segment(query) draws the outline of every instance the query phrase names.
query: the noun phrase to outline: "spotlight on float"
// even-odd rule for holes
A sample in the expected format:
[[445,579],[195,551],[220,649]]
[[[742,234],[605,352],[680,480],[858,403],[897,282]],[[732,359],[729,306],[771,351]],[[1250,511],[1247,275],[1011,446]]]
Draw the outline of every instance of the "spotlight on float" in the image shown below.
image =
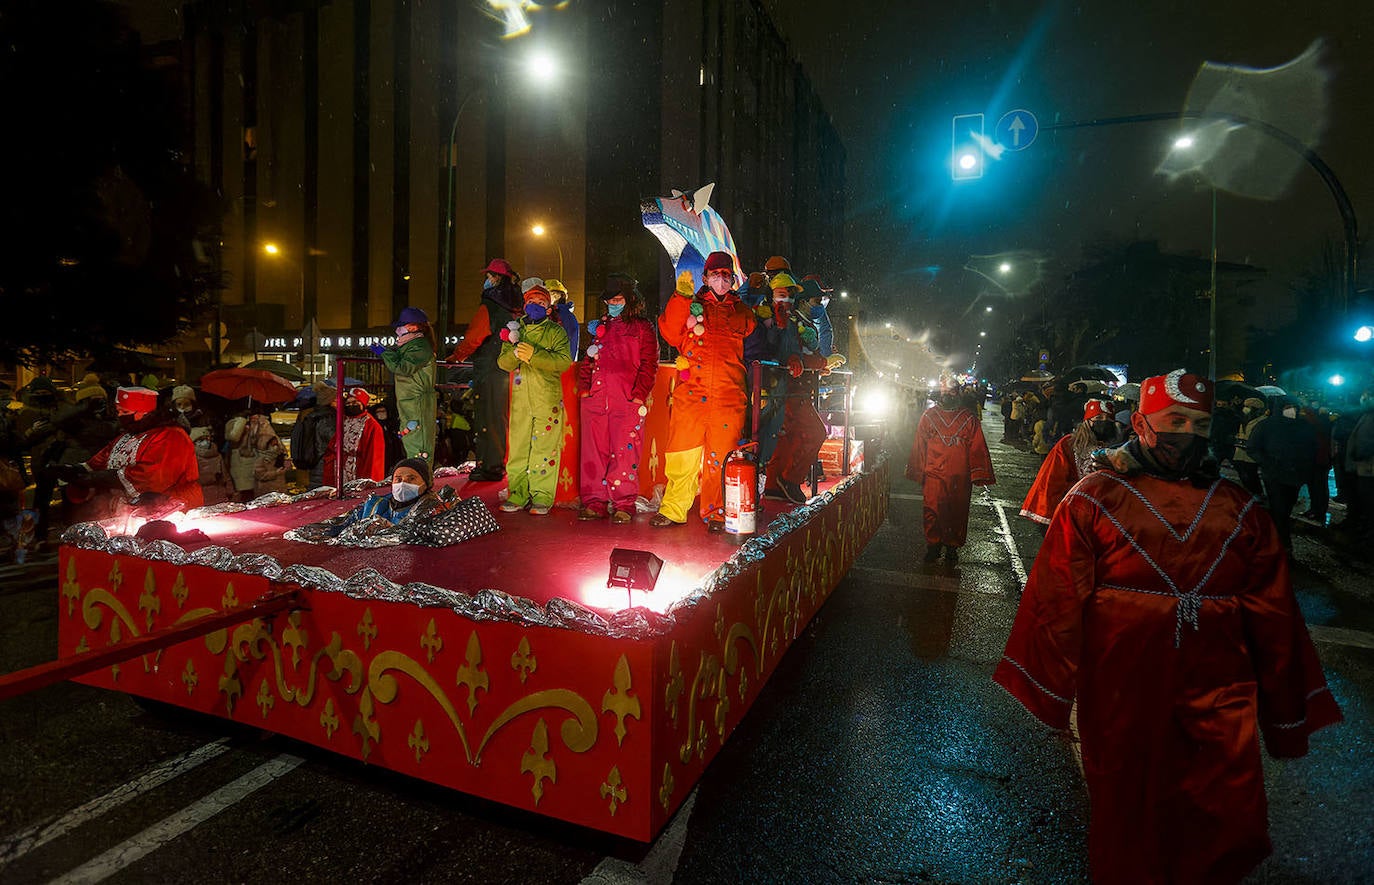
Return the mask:
[[622,587],[627,590],[627,607],[632,607],[632,595],[635,590],[653,591],[664,562],[655,555],[647,551],[618,548],[614,548],[610,555],[610,567],[607,588]]
[[1374,326],[1365,325],[1358,328],[1354,334],[1354,340],[1361,343],[1365,343],[1374,338]]
[[1339,374],[1334,374],[1328,378],[1328,383],[1332,386],[1341,386],[1346,382],[1343,376]]

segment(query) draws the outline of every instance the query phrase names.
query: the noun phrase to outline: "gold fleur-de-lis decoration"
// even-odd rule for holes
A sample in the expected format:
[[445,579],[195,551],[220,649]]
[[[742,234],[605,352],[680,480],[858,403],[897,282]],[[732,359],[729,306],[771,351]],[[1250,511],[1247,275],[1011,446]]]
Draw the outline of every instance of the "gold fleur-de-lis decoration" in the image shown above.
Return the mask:
[[119,664],[115,664],[111,666],[111,675],[112,681],[118,681],[121,671]]
[[237,668],[234,656],[230,654],[225,656],[226,661],[225,672],[218,680],[218,691],[225,694],[225,702],[227,714],[231,717],[237,700],[242,694],[242,686],[237,675]]
[[559,481],[559,487],[565,491],[572,488],[574,482],[572,475],[567,467],[564,467],[560,474]]
[[123,581],[123,576],[119,560],[115,559],[107,576],[107,581],[112,592],[117,593],[122,585]]
[[308,646],[308,631],[301,628],[302,613],[298,612],[291,612],[288,617],[288,623],[282,634],[282,646],[291,648],[292,666],[295,667],[299,665],[301,654]]
[[627,791],[622,782],[622,778],[617,766],[613,766],[609,773],[605,782],[600,786],[600,794],[603,799],[609,798],[609,809],[611,816],[615,815],[618,805],[626,803],[628,798]]
[[666,813],[670,806],[670,802],[675,784],[669,763],[664,764],[663,776],[658,796],[662,807]]
[[156,580],[153,570],[150,566],[145,574],[144,589],[138,600],[138,609],[145,611],[145,623],[146,629],[151,630],[155,620],[155,615],[160,614],[160,601],[156,593]]
[[425,734],[422,721],[417,719],[411,735],[407,739],[408,746],[413,750],[417,764],[421,762],[423,755],[429,752],[430,748],[430,744],[428,739]]
[[433,663],[436,654],[442,650],[444,644],[442,638],[438,634],[435,618],[430,618],[425,633],[421,635],[420,645],[426,652],[428,662]]
[[68,560],[66,572],[66,579],[61,588],[62,595],[66,598],[68,615],[70,617],[74,615],[74,607],[80,596],[81,588],[77,578],[76,557],[72,556]]
[[696,746],[698,758],[704,759],[706,748],[706,742],[708,730],[706,722],[698,722],[697,746]]
[[362,638],[364,645],[365,651],[370,650],[370,643],[376,639],[378,632],[370,608],[365,608],[362,619],[356,628],[357,635]]
[[229,608],[237,608],[240,604],[238,599],[232,582],[229,582],[226,587],[225,593],[221,600],[221,607],[226,609]]
[[89,651],[89,646],[86,635],[83,635],[78,642],[74,650],[74,653],[79,654]]
[[173,585],[171,589],[171,593],[177,604],[178,608],[184,608],[189,593],[183,573],[178,571]]
[[262,717],[266,719],[270,710],[275,706],[275,699],[269,687],[267,679],[263,678],[256,699],[256,703],[260,708],[262,712]]
[[476,631],[473,631],[468,641],[465,658],[466,663],[458,668],[456,678],[456,685],[468,687],[467,707],[471,717],[478,702],[476,694],[478,689],[489,691],[489,675],[481,669],[482,656],[480,644]]
[[724,636],[725,626],[725,619],[722,606],[719,602],[716,607],[716,615],[713,629],[717,641],[722,641]]
[[523,754],[519,772],[533,775],[534,781],[531,791],[537,806],[542,798],[544,779],[556,784],[556,766],[552,759],[548,758],[548,735],[545,720],[541,717],[536,723],[532,736],[529,749]]
[[537,669],[537,660],[531,652],[531,647],[527,637],[522,636],[518,644],[517,649],[511,656],[511,668],[517,671],[520,682],[524,684],[529,676]]
[[738,695],[741,701],[745,699],[748,689],[748,679],[746,670],[742,666],[739,672],[738,689]]
[[681,669],[678,650],[675,639],[670,648],[669,668],[668,677],[664,691],[664,704],[674,725],[676,725],[678,716],[678,701],[684,690],[684,676]]
[[332,739],[332,735],[338,728],[340,723],[335,711],[334,703],[332,698],[327,700],[323,711],[319,719],[319,723],[326,732],[326,740]]
[[639,698],[630,696],[631,682],[631,673],[626,654],[622,654],[616,666],[613,677],[614,687],[606,692],[603,698],[601,712],[613,712],[618,720],[614,730],[619,745],[623,745],[623,741],[627,732],[624,722],[626,716],[632,716],[637,719],[641,719],[641,710]]
[[660,461],[657,444],[657,437],[651,443],[649,469],[651,478],[657,478],[659,471],[659,465]]
[[727,686],[728,679],[723,670],[720,676],[714,720],[719,740],[724,743],[726,726],[730,704]]
[[198,683],[198,675],[192,659],[188,658],[181,679],[185,685],[189,697],[193,693]]
[[353,721],[353,732],[359,736],[362,742],[362,755],[365,760],[369,757],[372,743],[380,741],[380,725],[373,717],[375,709],[370,688],[365,688],[359,702],[359,711]]
[[756,581],[754,612],[756,625],[761,625],[764,619],[765,601],[765,592],[762,583],[762,569],[759,569]]

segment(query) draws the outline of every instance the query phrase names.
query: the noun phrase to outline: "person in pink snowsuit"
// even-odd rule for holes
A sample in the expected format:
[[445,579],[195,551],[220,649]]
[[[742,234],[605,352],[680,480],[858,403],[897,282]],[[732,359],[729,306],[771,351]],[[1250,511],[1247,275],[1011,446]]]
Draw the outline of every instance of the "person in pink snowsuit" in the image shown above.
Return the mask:
[[634,280],[625,274],[611,274],[602,297],[606,309],[601,319],[588,323],[589,345],[578,370],[581,411],[580,438],[580,520],[605,519],[609,514],[614,524],[630,523],[639,491],[639,468],[647,403],[655,381],[658,362],[658,345],[653,323],[644,316],[644,302]]

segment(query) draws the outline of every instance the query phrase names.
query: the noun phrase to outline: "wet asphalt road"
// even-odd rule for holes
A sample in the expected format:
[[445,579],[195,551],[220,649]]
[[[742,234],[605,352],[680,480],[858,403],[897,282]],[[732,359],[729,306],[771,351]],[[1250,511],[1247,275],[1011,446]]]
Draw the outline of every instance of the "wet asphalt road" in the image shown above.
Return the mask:
[[[689,801],[654,846],[638,846],[514,812],[251,730],[227,729],[221,721],[145,712],[125,696],[67,684],[0,705],[0,881],[260,881],[345,879],[369,882],[1085,882],[1086,797],[1069,738],[1043,728],[989,681],[1017,606],[1019,570],[1030,567],[1040,531],[1015,513],[1040,459],[1000,443],[1000,418],[990,413],[985,423],[999,480],[988,495],[975,498],[968,544],[957,570],[921,565],[919,490],[895,469],[889,520],[793,648]],[[1295,583],[1346,723],[1317,734],[1309,757],[1266,767],[1275,855],[1252,877],[1259,882],[1360,882],[1374,875],[1374,570],[1352,560],[1331,534],[1310,525],[1299,527]],[[57,595],[54,563],[0,571],[0,671],[43,661],[55,642]],[[910,429],[893,444],[902,462]]]

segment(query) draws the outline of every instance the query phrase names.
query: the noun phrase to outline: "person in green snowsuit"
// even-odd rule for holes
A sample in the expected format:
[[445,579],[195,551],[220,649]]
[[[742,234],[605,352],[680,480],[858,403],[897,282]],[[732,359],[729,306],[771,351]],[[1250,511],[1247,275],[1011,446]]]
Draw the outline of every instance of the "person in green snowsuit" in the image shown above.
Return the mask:
[[550,295],[544,287],[537,285],[524,293],[525,315],[521,320],[511,322],[500,334],[502,342],[498,365],[512,375],[509,445],[507,465],[508,496],[501,509],[506,512],[515,512],[529,506],[533,515],[546,515],[552,507],[558,480],[558,469],[566,418],[563,407],[561,376],[572,363],[568,335],[556,318],[549,318]]
[[405,307],[394,324],[397,338],[396,346],[388,348],[375,344],[371,349],[374,354],[381,357],[385,365],[393,374],[396,393],[396,406],[406,455],[432,461],[436,430],[436,388],[435,339],[433,330],[424,311],[414,307]]

